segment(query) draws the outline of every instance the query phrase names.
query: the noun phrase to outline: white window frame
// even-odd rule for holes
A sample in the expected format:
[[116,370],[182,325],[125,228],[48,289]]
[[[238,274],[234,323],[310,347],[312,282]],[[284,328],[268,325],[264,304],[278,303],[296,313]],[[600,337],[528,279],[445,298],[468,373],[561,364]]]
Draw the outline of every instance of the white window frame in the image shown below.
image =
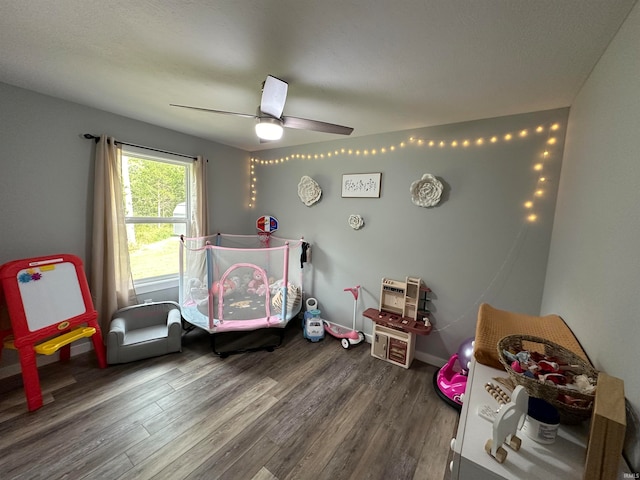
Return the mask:
[[[157,152],[132,146],[122,146],[123,185],[125,200],[128,194],[126,189],[130,188],[126,179],[129,171],[125,172],[126,161],[125,157],[131,157],[186,167],[185,168],[185,217],[139,217],[127,215],[125,208],[125,225],[146,224],[183,224],[186,232],[185,237],[189,237],[189,220],[191,216],[191,174],[190,169],[193,159],[163,152]],[[137,294],[143,294],[178,287],[179,271],[174,274],[164,275],[135,280],[134,287]]]

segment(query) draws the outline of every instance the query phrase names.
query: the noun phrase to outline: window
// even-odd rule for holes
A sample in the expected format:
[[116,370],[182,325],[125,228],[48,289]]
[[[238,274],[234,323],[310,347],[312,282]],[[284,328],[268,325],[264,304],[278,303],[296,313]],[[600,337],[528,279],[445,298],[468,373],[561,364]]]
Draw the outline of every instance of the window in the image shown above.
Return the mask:
[[133,147],[122,147],[122,180],[131,270],[136,289],[153,290],[164,288],[177,284],[179,265],[179,254],[178,239],[181,234],[188,235],[188,221],[190,209],[189,179],[191,160],[167,154],[151,152]]

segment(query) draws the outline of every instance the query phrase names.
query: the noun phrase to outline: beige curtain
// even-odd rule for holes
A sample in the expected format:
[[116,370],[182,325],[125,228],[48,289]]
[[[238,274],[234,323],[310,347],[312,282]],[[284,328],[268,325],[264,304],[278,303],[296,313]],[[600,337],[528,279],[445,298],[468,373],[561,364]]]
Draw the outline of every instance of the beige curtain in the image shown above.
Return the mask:
[[207,160],[201,156],[197,156],[195,162],[192,163],[190,179],[191,177],[191,216],[189,233],[190,237],[197,237],[209,235],[208,228],[207,188]]
[[121,151],[114,138],[102,135],[96,146],[95,165],[92,245],[90,287],[93,296],[94,306],[97,310],[104,339],[109,329],[111,317],[116,310],[135,303],[135,295],[130,268],[126,229],[124,217],[124,203],[122,194],[121,169]]
[[[208,225],[207,190],[207,160],[199,155],[194,162],[192,162],[190,179],[191,179],[190,191],[191,199],[191,209],[189,231],[189,237],[193,238],[209,236]],[[202,252],[191,252],[186,255],[186,262],[184,266],[186,270],[186,278],[190,279],[195,278],[199,279],[206,285],[206,254]],[[190,240],[186,242],[187,247],[191,249],[203,247],[205,243],[204,239]]]

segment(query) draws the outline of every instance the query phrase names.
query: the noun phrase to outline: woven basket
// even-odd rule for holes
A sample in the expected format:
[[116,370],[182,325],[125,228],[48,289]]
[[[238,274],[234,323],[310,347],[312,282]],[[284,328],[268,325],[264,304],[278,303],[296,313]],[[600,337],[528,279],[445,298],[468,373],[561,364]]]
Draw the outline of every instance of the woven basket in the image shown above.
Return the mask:
[[[497,345],[499,360],[515,385],[522,385],[530,396],[543,399],[557,408],[560,416],[560,423],[567,424],[576,424],[591,418],[595,394],[585,394],[573,389],[549,383],[543,383],[536,379],[528,377],[513,370],[510,363],[503,353],[504,350],[518,352],[523,350],[534,351],[550,357],[555,357],[560,364],[576,365],[570,370],[578,374],[584,374],[591,378],[597,379],[598,372],[586,361],[569,350],[551,341],[538,337],[526,335],[510,335],[501,339]],[[564,394],[590,402],[588,407],[583,407],[567,404],[558,400],[559,394]]]

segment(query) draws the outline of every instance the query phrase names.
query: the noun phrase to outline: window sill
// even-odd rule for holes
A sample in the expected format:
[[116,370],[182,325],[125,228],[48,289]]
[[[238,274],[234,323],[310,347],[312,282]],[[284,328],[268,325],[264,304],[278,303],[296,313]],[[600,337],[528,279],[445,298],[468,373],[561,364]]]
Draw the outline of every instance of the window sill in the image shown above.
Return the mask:
[[173,277],[152,279],[139,281],[134,283],[134,288],[137,295],[147,295],[147,294],[164,290],[173,289],[173,288],[177,289],[179,285],[178,276],[171,276]]

